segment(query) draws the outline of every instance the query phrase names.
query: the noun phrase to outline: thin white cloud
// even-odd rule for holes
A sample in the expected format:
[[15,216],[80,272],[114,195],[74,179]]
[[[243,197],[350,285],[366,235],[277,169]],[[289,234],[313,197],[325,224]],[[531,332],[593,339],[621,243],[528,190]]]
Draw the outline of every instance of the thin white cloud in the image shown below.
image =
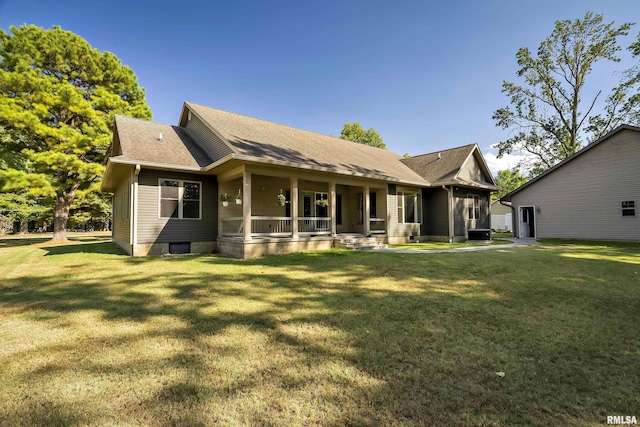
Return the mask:
[[490,151],[483,154],[485,159],[493,175],[495,176],[499,170],[510,169],[518,165],[521,161],[530,159],[533,157],[529,154],[516,153],[506,154],[501,157],[503,158],[497,158],[497,154]]

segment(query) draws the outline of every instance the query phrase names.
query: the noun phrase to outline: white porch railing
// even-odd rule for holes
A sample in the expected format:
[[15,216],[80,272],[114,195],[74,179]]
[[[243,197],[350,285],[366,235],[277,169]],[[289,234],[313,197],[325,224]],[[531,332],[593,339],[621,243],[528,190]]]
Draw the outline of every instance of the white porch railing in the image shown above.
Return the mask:
[[[291,217],[259,216],[251,216],[251,236],[292,237]],[[225,236],[234,237],[243,236],[243,228],[244,224],[243,217],[234,217],[221,220],[222,226],[220,235]]]
[[291,225],[292,221],[291,217],[260,216],[251,216],[251,236],[271,236],[278,237],[285,236],[290,237],[292,234],[292,227]]
[[[260,237],[292,237],[292,217],[263,216],[251,216],[251,236]],[[331,217],[300,217],[298,220],[298,231],[299,235],[331,235]],[[234,217],[221,220],[221,226],[220,235],[224,236],[233,237],[243,236],[243,217]],[[373,234],[384,234],[386,231],[386,219],[382,218],[370,218],[370,232]]]
[[331,217],[304,217],[298,219],[298,230],[299,234],[304,235],[314,234],[317,235],[329,235],[331,232]]
[[370,218],[370,233],[374,234],[382,234],[386,233],[386,219],[382,218]]

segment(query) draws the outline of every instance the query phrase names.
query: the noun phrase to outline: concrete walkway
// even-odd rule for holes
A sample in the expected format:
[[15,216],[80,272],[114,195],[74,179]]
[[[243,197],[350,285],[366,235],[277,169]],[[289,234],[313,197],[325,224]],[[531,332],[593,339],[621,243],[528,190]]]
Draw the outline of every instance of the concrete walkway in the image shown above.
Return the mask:
[[518,238],[520,239],[506,238],[499,238],[493,240],[504,240],[512,242],[508,244],[481,246],[472,246],[450,249],[435,250],[401,249],[388,248],[380,249],[371,249],[367,251],[374,252],[401,253],[414,254],[445,253],[468,252],[489,250],[507,248],[535,245],[540,245],[535,239]]

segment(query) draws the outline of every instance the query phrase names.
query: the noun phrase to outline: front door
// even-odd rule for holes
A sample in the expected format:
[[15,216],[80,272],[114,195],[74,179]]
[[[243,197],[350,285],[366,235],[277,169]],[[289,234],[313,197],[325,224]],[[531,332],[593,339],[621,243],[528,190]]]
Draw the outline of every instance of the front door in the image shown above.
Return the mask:
[[519,214],[520,218],[519,225],[519,238],[535,238],[535,220],[534,207],[529,206],[527,207],[520,207],[520,210]]
[[312,202],[312,194],[307,193],[303,193],[303,217],[312,217],[314,214],[312,210],[313,205]]

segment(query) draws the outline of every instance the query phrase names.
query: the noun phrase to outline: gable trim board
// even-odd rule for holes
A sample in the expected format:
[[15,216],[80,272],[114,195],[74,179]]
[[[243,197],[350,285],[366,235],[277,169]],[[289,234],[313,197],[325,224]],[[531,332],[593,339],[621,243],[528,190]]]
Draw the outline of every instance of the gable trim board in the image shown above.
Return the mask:
[[[130,193],[128,206],[123,206],[119,197],[114,197],[114,219],[117,210],[129,209],[127,225],[114,221],[113,239],[131,255],[168,254],[172,246],[197,252],[219,251],[234,256],[247,257],[332,246],[341,237],[338,233],[375,234],[376,239],[391,243],[404,243],[414,238],[438,240],[466,240],[470,226],[490,224],[488,210],[483,207],[481,221],[469,221],[466,217],[466,195],[474,193],[484,200],[497,188],[478,146],[474,144],[443,151],[437,157],[445,159],[437,165],[450,170],[439,182],[431,182],[426,164],[438,153],[416,156],[417,160],[407,159],[389,151],[237,114],[185,102],[182,109],[178,127],[119,116],[115,120],[111,155],[108,159],[101,190],[119,195],[127,188]],[[187,226],[184,219],[161,218],[158,214],[160,179],[201,181],[201,218],[189,220],[194,226]],[[323,191],[331,195],[326,210],[327,218],[306,218],[302,213],[301,198],[290,194],[293,187],[298,191]],[[397,189],[405,188],[418,195],[413,205],[406,201],[420,216],[408,224],[399,219]],[[298,202],[295,215],[284,217],[284,208],[278,208],[267,194],[281,188],[291,195],[290,203]],[[218,196],[221,192],[238,191],[235,187],[244,188],[242,206],[230,208],[219,207]],[[442,217],[442,211],[448,219],[447,231],[430,226],[429,221]],[[340,192],[341,225],[337,228],[334,194]],[[371,209],[371,192],[376,194],[376,209]]]
[[604,136],[539,176],[503,197],[501,201],[510,203],[514,210],[513,220],[514,236],[521,236],[521,207],[533,205],[536,238],[555,238],[640,241],[640,217],[623,217],[621,203],[626,200],[640,200],[640,128],[627,125],[621,125]]

